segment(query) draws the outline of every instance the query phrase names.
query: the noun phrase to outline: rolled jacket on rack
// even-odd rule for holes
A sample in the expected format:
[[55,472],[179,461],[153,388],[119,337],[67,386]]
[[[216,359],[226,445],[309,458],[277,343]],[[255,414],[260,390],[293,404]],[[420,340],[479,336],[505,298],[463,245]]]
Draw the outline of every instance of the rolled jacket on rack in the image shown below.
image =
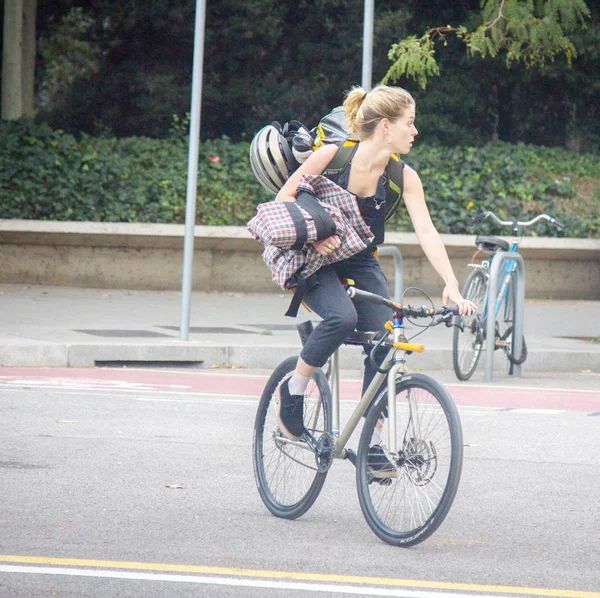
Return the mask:
[[[323,266],[346,259],[364,250],[373,239],[373,235],[361,216],[355,196],[322,175],[303,175],[300,181],[297,193],[298,202],[273,201],[257,205],[257,215],[248,222],[248,229],[254,238],[264,243],[263,259],[270,270],[273,281],[284,290],[296,289],[295,295],[287,315],[295,316],[303,295],[306,290],[306,280]],[[341,245],[326,256],[322,256],[314,249],[312,242],[334,235],[340,237]],[[299,224],[299,214],[305,222]],[[287,203],[293,204],[291,210]]]

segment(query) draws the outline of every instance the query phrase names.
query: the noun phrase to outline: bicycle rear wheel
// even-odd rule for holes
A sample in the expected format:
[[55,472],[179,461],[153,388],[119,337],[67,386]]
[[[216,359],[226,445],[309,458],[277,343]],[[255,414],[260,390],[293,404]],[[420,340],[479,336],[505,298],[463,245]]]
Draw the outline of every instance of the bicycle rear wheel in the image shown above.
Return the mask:
[[453,365],[456,377],[464,381],[469,380],[476,368],[482,352],[485,335],[484,307],[487,288],[487,280],[482,270],[473,270],[469,275],[464,286],[462,295],[476,304],[477,310],[474,314],[467,316],[456,316],[453,337]]
[[[303,442],[291,443],[281,435],[277,420],[277,387],[294,373],[298,357],[289,357],[274,370],[267,383],[260,400],[255,421],[253,441],[253,462],[255,477],[260,496],[268,510],[276,516],[289,519],[294,519],[302,515],[313,505],[323,486],[327,473],[319,471],[313,451]],[[317,439],[330,429],[330,410],[331,396],[327,381],[321,370],[316,370],[305,393],[304,414],[305,427]]]
[[515,350],[514,333],[514,327],[516,307],[516,274],[514,271],[511,275],[507,297],[507,304],[505,310],[504,322],[506,327],[502,337],[506,344],[504,348],[508,362],[508,374],[513,376],[515,366],[521,365],[526,361],[528,353],[524,334],[522,337],[522,343],[521,354],[517,355]]
[[388,544],[407,547],[420,543],[432,535],[446,517],[457,492],[462,468],[463,452],[462,430],[459,415],[451,398],[442,386],[430,377],[420,374],[408,374],[396,381],[396,455],[390,454],[389,430],[387,418],[387,387],[381,391],[367,417],[360,439],[357,460],[357,485],[360,505],[368,525],[377,536]]

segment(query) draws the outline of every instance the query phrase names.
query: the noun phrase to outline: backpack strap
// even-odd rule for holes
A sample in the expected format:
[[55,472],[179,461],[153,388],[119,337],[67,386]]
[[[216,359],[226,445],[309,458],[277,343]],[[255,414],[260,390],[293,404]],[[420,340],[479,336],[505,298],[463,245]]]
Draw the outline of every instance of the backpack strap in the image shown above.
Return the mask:
[[323,172],[324,176],[335,182],[337,181],[339,177],[351,161],[358,147],[358,140],[348,139],[346,141],[339,145],[337,152],[331,161]]
[[403,172],[405,164],[396,154],[392,154],[389,161],[387,169],[387,192],[385,210],[385,221],[389,220],[395,213],[398,207],[403,194]]
[[[403,175],[404,163],[396,154],[392,154],[386,169],[386,187],[387,191],[385,209],[385,222],[394,215],[398,207],[403,194]],[[359,141],[355,139],[349,138],[339,146],[338,150],[331,161],[323,172],[324,175],[335,183],[351,161],[358,147]]]

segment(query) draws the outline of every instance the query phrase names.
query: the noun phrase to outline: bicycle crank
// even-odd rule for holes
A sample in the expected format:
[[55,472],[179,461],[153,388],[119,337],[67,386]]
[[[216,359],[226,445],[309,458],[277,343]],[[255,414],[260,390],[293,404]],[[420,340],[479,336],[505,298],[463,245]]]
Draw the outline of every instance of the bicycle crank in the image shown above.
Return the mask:
[[[318,472],[325,473],[331,466],[334,456],[334,438],[330,433],[324,432],[314,444],[311,442],[311,444],[315,454],[315,460]],[[314,443],[314,437],[311,437]]]

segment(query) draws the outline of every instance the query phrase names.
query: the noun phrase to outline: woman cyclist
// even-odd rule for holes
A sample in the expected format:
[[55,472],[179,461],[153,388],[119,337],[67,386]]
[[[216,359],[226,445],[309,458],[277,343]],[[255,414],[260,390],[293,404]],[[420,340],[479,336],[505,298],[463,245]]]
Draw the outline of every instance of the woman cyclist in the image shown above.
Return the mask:
[[[347,278],[354,280],[356,287],[389,298],[386,279],[374,254],[378,245],[384,242],[384,206],[386,195],[384,172],[392,154],[408,154],[418,133],[415,127],[415,101],[403,88],[380,85],[367,93],[361,87],[354,87],[348,93],[343,105],[349,132],[360,141],[351,162],[340,175],[337,184],[356,196],[361,214],[375,238],[366,250],[347,259],[321,268],[308,286],[313,288],[303,296],[303,302],[323,320],[314,330],[303,347],[295,372],[280,388],[278,420],[283,434],[291,440],[299,440],[304,430],[303,415],[304,393],[315,368],[322,367],[353,330],[380,330],[391,317],[391,310],[385,306],[368,303],[353,303],[346,293],[340,279]],[[430,218],[418,172],[406,165],[404,169],[404,185],[403,198],[420,244],[431,264],[444,281],[443,304],[456,303],[461,315],[474,313],[476,306],[462,297],[444,245]],[[301,176],[321,174],[336,154],[337,146],[333,144],[320,147],[290,176],[277,195],[278,201],[294,201]],[[313,243],[319,255],[326,256],[340,246],[340,238],[336,235]],[[365,361],[363,394],[375,374],[368,357]],[[388,351],[384,350],[374,357],[379,363]]]

